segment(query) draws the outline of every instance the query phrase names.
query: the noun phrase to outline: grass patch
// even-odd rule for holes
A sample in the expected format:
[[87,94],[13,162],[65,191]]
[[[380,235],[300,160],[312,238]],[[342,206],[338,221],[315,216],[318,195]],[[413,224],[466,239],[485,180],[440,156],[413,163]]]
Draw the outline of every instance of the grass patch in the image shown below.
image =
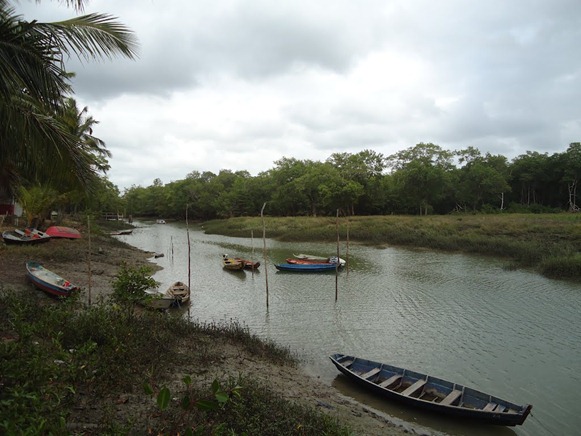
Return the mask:
[[[423,216],[379,216],[339,218],[321,217],[265,217],[266,236],[283,241],[310,241],[327,242],[336,240],[338,223],[340,240],[345,241],[348,232],[350,241],[376,246],[386,245],[405,246],[484,255],[505,258],[518,267],[532,268],[547,276],[572,280],[581,280],[581,272],[575,267],[581,244],[581,214],[562,213],[558,214],[514,214]],[[260,217],[246,217],[206,222],[203,227],[206,233],[245,237],[262,235],[262,221]]]
[[[3,290],[0,296],[0,434],[75,434],[80,419],[98,434],[184,434],[189,429],[196,429],[201,434],[298,434],[346,435],[349,431],[322,412],[285,399],[263,383],[248,376],[240,375],[235,380],[230,374],[220,382],[226,385],[234,382],[240,386],[240,396],[213,410],[185,409],[171,399],[167,409],[161,411],[142,387],[144,383],[159,388],[169,385],[176,397],[182,397],[187,387],[175,388],[184,372],[190,372],[198,382],[189,388],[196,398],[204,398],[211,394],[206,369],[218,367],[224,358],[220,346],[230,342],[253,358],[276,365],[296,365],[298,361],[289,350],[258,338],[238,323],[197,323],[162,313],[145,311],[135,316],[113,304],[103,303],[86,308],[73,298],[63,301],[22,299],[20,293]],[[121,415],[119,409],[123,404],[140,405],[139,409]]]

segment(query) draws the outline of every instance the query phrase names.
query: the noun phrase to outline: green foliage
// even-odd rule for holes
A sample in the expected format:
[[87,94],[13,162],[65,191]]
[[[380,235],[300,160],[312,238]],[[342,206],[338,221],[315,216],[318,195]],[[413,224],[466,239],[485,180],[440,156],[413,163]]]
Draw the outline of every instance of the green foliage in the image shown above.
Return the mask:
[[146,297],[145,291],[160,285],[151,277],[152,271],[151,267],[145,266],[134,267],[123,263],[112,283],[113,292],[112,297],[113,301],[127,308],[131,308],[134,304],[138,303]]

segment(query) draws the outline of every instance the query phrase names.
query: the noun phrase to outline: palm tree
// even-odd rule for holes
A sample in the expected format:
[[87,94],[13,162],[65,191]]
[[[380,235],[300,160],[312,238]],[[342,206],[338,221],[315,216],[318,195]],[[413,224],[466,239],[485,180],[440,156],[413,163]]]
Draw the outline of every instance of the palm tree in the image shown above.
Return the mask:
[[[70,73],[65,70],[64,59],[73,54],[84,60],[122,55],[131,59],[135,58],[136,42],[132,32],[107,14],[89,14],[63,21],[50,23],[28,22],[17,16],[6,0],[0,0],[0,186],[6,186],[12,193],[23,181],[36,182],[59,172],[73,177],[81,185],[86,186],[103,164],[95,160],[102,152],[96,154],[87,151],[103,146],[102,142],[83,143],[89,138],[71,130],[66,121],[67,97],[73,91],[70,84]],[[85,2],[67,0],[66,4],[80,11]]]

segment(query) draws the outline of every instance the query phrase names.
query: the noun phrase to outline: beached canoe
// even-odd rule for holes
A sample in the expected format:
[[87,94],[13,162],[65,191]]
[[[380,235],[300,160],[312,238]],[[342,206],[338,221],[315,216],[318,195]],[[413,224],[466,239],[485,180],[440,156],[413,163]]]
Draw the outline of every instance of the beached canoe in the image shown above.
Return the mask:
[[67,280],[55,273],[43,267],[40,263],[33,261],[27,261],[26,266],[27,276],[32,283],[38,288],[49,294],[60,297],[68,297],[75,291],[79,289],[79,287],[71,283]]
[[81,238],[81,233],[77,229],[69,227],[61,226],[49,226],[46,231],[47,234],[54,238],[77,239]]
[[48,242],[51,238],[51,236],[45,233],[35,229],[27,229],[23,230],[16,229],[12,230],[7,230],[2,233],[2,238],[6,244],[15,245],[30,245]]
[[472,388],[421,373],[398,367],[357,357],[340,354],[335,354],[329,357],[338,370],[352,380],[373,392],[388,398],[405,404],[434,412],[491,424],[510,426],[521,425],[530,413],[532,408],[531,404],[519,405]]

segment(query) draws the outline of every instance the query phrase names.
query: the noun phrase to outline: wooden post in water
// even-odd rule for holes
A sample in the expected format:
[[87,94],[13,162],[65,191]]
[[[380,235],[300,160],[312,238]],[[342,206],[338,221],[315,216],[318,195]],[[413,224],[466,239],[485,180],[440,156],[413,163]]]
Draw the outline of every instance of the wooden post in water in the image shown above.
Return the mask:
[[347,221],[346,238],[346,256],[345,254],[346,260],[346,269],[347,277],[349,274],[349,239],[350,221],[347,215],[346,217]]
[[269,304],[269,293],[268,280],[267,257],[266,243],[265,232],[266,234],[265,228],[265,224],[263,212],[267,203],[265,202],[262,207],[260,215],[261,215],[262,224],[263,228],[263,246],[264,268],[265,273],[266,295],[266,304],[268,310]]
[[336,224],[337,246],[337,261],[335,271],[335,301],[339,300],[338,299],[338,276],[340,264],[340,248],[339,227],[339,209],[337,209],[336,218]]
[[91,255],[91,236],[90,221],[90,217],[88,214],[87,219],[88,229],[88,302],[89,306],[91,305],[92,283],[92,278]]
[[190,240],[189,227],[188,214],[189,204],[187,204],[186,207],[186,232],[187,236],[188,254],[188,286],[190,294],[190,300],[188,306],[188,319],[190,319],[190,310],[192,303],[192,299],[191,276],[191,267],[190,269],[191,262],[190,258],[191,254],[191,247]]

